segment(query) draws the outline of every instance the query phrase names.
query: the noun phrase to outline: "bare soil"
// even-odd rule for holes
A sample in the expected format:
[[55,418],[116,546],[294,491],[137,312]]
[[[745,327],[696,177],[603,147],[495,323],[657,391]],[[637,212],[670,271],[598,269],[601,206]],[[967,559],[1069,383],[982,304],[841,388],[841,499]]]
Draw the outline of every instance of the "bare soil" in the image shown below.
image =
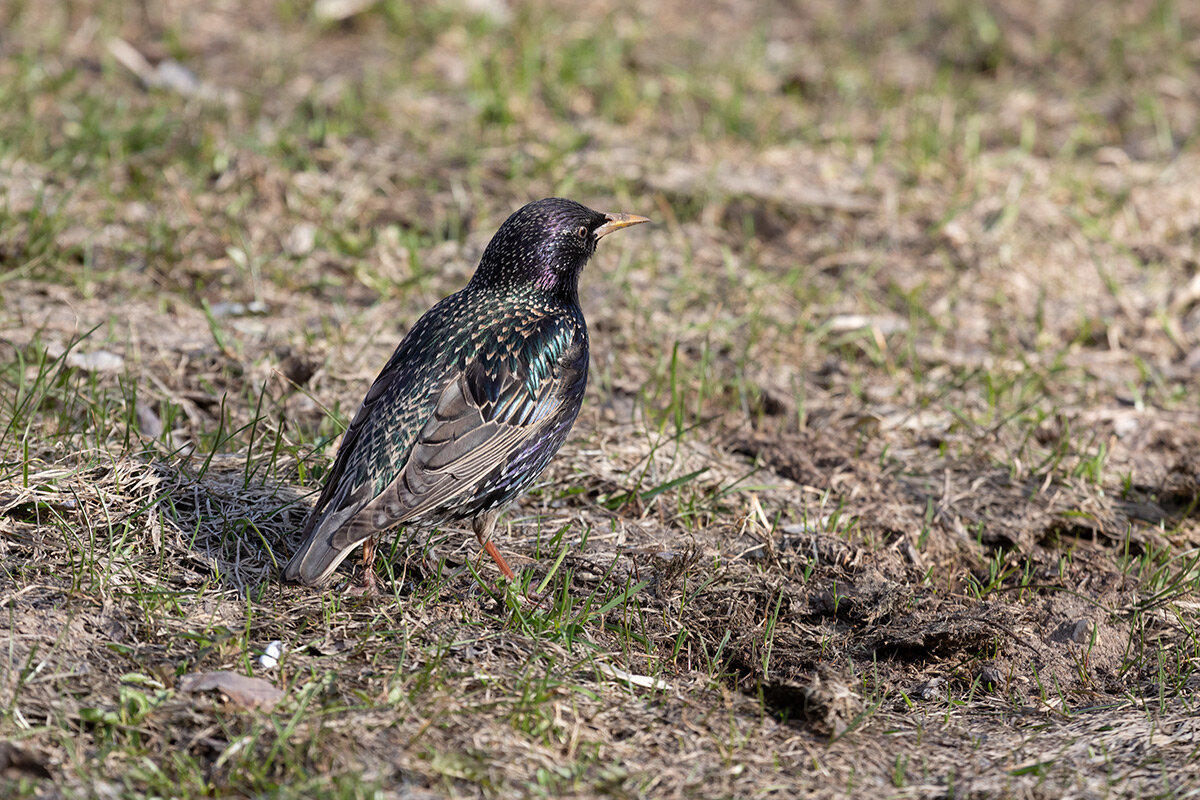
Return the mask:
[[[173,3],[105,16],[85,3],[61,11],[62,51],[0,33],[0,46],[142,114],[159,105],[180,117],[162,146],[90,170],[0,150],[0,195],[9,214],[0,237],[0,352],[74,354],[26,428],[8,431],[0,499],[0,787],[31,797],[156,797],[175,784],[182,796],[600,796],[1176,797],[1195,793],[1200,734],[1195,552],[1200,545],[1200,158],[1193,131],[1200,112],[1200,11],[1187,4],[852,4],[859,23],[842,18],[841,3],[588,6],[623,49],[612,65],[661,85],[662,99],[611,109],[605,90],[516,92],[496,123],[467,69],[474,47],[515,71],[473,15],[506,8],[500,22],[563,48],[587,34],[577,8],[465,3],[430,6],[444,27],[403,17],[397,3],[322,25],[289,4]],[[525,200],[562,191],[659,222],[598,253],[582,288],[594,346],[592,387],[575,433],[538,488],[509,510],[497,538],[536,588],[567,544],[550,584],[576,606],[640,585],[633,597],[565,632],[531,625],[538,608],[505,599],[466,531],[416,532],[383,558],[384,598],[347,598],[350,566],[328,591],[281,585],[278,580],[344,419],[419,311],[463,283],[496,224]],[[117,36],[157,63],[175,55],[233,101],[189,98],[146,88],[107,54]],[[183,676],[222,670],[263,678],[284,695],[263,705],[183,686]],[[50,90],[28,114],[68,148],[74,112]],[[27,211],[46,201],[62,216],[46,259],[29,261],[39,230]],[[218,154],[202,181],[175,160],[209,146]],[[348,132],[296,135],[340,118],[365,106]],[[874,79],[907,100],[885,108],[862,85]],[[1124,34],[1130,54],[1119,77],[1109,59]],[[277,639],[287,648],[278,668],[258,658]],[[43,12],[25,11],[20,30],[34,30]],[[944,147],[921,152],[921,126]]]

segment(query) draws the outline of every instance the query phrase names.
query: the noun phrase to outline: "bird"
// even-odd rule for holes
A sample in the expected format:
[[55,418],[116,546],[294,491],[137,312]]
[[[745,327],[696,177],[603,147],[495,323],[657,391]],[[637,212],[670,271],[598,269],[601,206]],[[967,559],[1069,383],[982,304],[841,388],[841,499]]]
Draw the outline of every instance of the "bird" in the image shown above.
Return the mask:
[[619,229],[651,221],[635,214],[597,212],[577,202],[558,197],[532,201],[509,216],[488,243],[468,285],[432,306],[410,329],[370,387],[346,430],[323,488],[302,529],[301,542],[282,573],[287,582],[315,586],[326,584],[345,557],[364,544],[364,591],[374,593],[373,547],[381,535],[398,526],[430,527],[469,520],[476,538],[508,581],[516,577],[491,538],[500,512],[531,486],[563,444],[580,410],[588,379],[589,339],[578,291],[579,276],[602,238]]

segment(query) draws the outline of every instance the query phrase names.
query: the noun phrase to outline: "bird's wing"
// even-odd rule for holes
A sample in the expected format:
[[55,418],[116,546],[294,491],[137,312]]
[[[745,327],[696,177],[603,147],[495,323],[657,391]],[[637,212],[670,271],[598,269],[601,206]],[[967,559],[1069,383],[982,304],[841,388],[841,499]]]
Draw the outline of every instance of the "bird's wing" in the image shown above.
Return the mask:
[[446,505],[463,493],[477,488],[480,482],[525,447],[538,445],[548,423],[556,419],[571,401],[569,389],[586,373],[586,353],[580,345],[575,326],[568,320],[550,317],[525,332],[522,349],[493,358],[473,360],[442,392],[430,418],[417,437],[407,463],[395,481],[361,513],[371,528],[380,529],[419,518]]
[[402,341],[369,389],[346,430],[323,488],[307,519],[301,534],[302,541],[284,570],[284,579],[311,585],[322,582],[348,553],[333,548],[330,537],[353,518],[385,488],[407,460],[417,432],[424,423],[437,396],[454,377],[449,365],[422,357],[441,320],[437,313],[439,306],[454,301],[452,296],[424,315]]
[[400,428],[412,402],[401,396],[403,385],[419,383],[419,367],[408,360],[403,343],[371,386],[346,429],[321,493],[308,518],[303,534],[305,542],[300,551],[307,547],[314,531],[326,516],[334,515],[344,521],[366,505],[378,492],[372,467],[385,469],[390,459],[381,456],[381,450],[390,446],[401,451],[397,454],[402,460],[408,456],[404,450],[410,443],[390,443],[386,434],[387,427]]
[[330,477],[305,532],[305,540],[285,570],[285,578],[311,584],[323,582],[354,547],[373,534],[439,508],[469,489],[531,439],[536,440],[546,421],[554,418],[568,401],[566,389],[586,373],[586,355],[575,321],[558,316],[540,319],[521,332],[522,347],[488,357],[476,356],[463,366],[450,368],[430,414],[412,443],[400,473],[376,496],[371,482],[357,481],[350,491],[339,493],[338,484],[355,471],[349,464],[363,462],[363,441],[379,441],[389,420],[378,412],[386,412],[406,379],[403,369],[386,379],[387,367],[372,387],[347,432]]

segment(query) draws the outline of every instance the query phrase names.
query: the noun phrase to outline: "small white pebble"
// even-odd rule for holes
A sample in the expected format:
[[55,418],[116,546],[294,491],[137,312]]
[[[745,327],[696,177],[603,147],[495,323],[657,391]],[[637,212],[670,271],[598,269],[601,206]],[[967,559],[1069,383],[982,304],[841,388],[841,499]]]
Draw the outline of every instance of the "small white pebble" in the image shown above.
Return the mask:
[[97,350],[92,352],[84,352],[74,351],[67,356],[66,361],[68,365],[82,370],[86,372],[113,372],[123,370],[125,363],[123,357],[106,350]]
[[291,255],[299,257],[307,255],[314,250],[317,231],[316,226],[308,222],[300,222],[292,229],[283,242],[285,250]]
[[278,640],[274,640],[268,644],[259,659],[260,665],[266,669],[271,669],[277,666],[280,657],[284,650],[284,646],[282,642]]

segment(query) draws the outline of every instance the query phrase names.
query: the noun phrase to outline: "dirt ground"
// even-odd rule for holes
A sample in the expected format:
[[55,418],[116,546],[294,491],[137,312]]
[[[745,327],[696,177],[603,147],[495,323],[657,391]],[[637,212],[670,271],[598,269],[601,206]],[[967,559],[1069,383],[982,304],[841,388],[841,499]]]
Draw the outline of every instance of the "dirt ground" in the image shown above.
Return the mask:
[[[0,10],[0,348],[0,610],[0,791],[15,797],[1079,797],[1185,797],[1200,791],[1200,148],[1200,5],[1167,2],[645,3],[639,4],[173,2],[116,9],[90,3]],[[384,598],[351,598],[352,565],[323,592],[278,582],[347,416],[421,310],[464,283],[495,227],[522,202],[554,193],[656,221],[604,242],[580,289],[594,347],[590,390],[575,432],[536,488],[508,511],[497,537],[524,584],[505,591],[465,530],[417,531],[378,559]]]

